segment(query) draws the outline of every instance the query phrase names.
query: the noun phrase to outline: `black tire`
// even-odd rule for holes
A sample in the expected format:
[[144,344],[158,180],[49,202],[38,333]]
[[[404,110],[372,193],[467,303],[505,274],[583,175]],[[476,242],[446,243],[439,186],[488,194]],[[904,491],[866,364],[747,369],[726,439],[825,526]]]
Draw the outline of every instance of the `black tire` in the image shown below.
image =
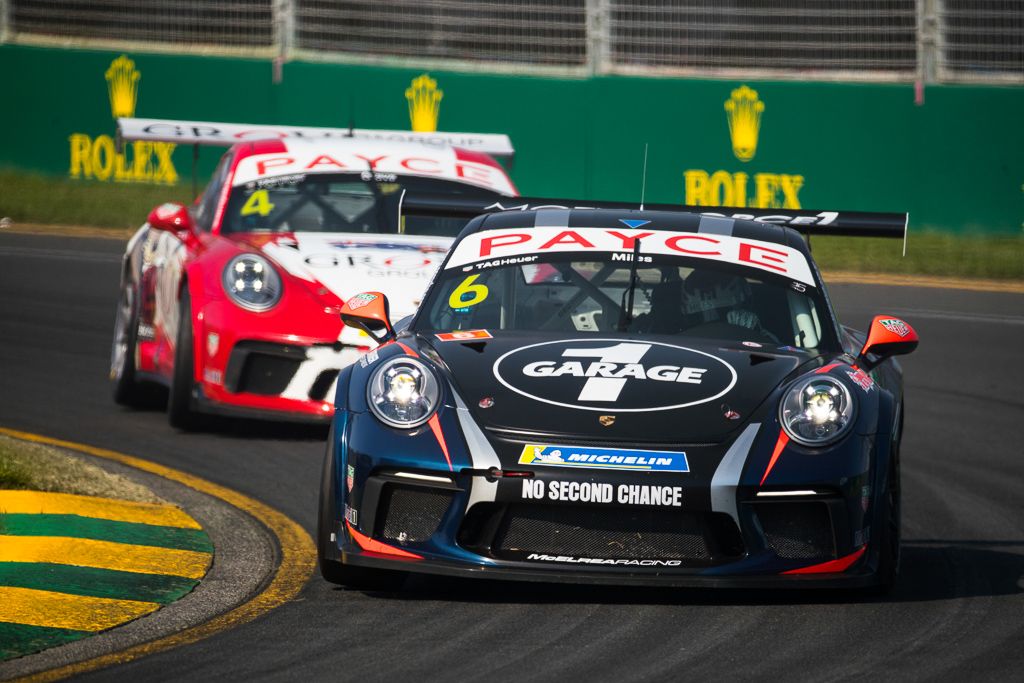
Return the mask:
[[114,321],[114,338],[111,344],[111,378],[114,382],[114,402],[136,408],[144,402],[145,395],[135,380],[135,346],[138,342],[138,307],[133,289],[129,282],[121,287],[121,294],[118,298],[118,309]]
[[138,304],[134,289],[127,281],[122,287],[117,308],[111,351],[111,362],[110,377],[113,383],[113,399],[117,404],[133,408],[146,407],[155,401],[153,387],[138,381],[136,376],[135,352],[137,343],[138,321]]
[[885,489],[880,498],[880,513],[881,522],[877,527],[880,532],[877,538],[879,549],[878,583],[872,593],[877,596],[885,596],[891,593],[897,583],[901,562],[901,489],[899,456],[902,428],[901,424],[893,444],[888,474],[885,481]]
[[367,591],[393,591],[399,589],[404,582],[407,574],[399,571],[371,569],[343,564],[335,558],[339,553],[333,548],[330,536],[335,526],[333,519],[335,502],[334,489],[334,459],[332,449],[334,437],[334,429],[332,424],[327,444],[327,451],[323,468],[318,509],[317,543],[318,547],[318,562],[321,574],[326,581],[353,589]]
[[179,305],[179,323],[174,356],[174,364],[168,402],[168,418],[171,426],[183,430],[191,430],[201,426],[201,419],[192,406],[194,385],[193,370],[194,366],[193,337],[190,296],[187,287],[182,293]]
[[373,592],[391,592],[399,590],[403,585],[407,575],[405,572],[390,570],[372,569],[342,564],[341,562],[325,560],[321,557],[320,568],[323,578],[329,582],[355,590]]

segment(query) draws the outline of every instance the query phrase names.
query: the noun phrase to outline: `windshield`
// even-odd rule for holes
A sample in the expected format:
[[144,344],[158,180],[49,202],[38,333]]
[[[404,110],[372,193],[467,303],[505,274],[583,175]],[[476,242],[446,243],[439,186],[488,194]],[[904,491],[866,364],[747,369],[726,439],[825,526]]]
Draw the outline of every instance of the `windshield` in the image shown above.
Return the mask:
[[721,261],[665,255],[643,254],[634,272],[631,254],[562,254],[524,256],[495,262],[450,268],[440,272],[415,322],[415,328],[442,331],[482,329],[606,334],[622,333],[717,339],[805,349],[836,348],[835,329],[819,289],[788,278]]
[[468,197],[499,198],[499,194],[464,184],[438,179],[365,172],[360,174],[296,174],[254,181],[232,188],[221,229],[222,233],[336,232],[456,236],[467,223],[467,219],[423,216],[405,217],[399,223],[399,212],[403,191],[428,194],[450,194]]

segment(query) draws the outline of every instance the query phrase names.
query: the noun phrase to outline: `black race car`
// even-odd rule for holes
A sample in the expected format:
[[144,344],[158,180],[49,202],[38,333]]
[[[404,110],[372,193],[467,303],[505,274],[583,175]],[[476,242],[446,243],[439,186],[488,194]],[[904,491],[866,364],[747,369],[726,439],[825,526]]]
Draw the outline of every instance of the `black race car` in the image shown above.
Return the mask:
[[318,538],[321,572],[328,581],[365,587],[386,585],[412,572],[513,579],[628,584],[751,586],[891,586],[898,570],[900,541],[899,450],[904,402],[900,369],[890,357],[914,350],[918,337],[906,322],[891,316],[876,316],[865,338],[839,325],[806,242],[790,227],[719,216],[619,209],[517,209],[475,217],[461,234],[436,275],[416,315],[391,326],[386,296],[371,291],[349,299],[341,313],[346,324],[359,325],[382,344],[341,373],[322,480]]

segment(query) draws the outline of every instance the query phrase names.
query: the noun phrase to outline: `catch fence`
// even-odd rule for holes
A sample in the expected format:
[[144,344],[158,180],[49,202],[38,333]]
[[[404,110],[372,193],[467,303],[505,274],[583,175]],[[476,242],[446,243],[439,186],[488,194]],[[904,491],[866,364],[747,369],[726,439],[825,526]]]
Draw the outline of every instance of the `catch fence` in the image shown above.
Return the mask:
[[1024,84],[1024,0],[653,0],[208,0],[0,0],[0,42],[249,56],[273,58],[409,65],[425,68],[575,75],[611,74],[802,79]]

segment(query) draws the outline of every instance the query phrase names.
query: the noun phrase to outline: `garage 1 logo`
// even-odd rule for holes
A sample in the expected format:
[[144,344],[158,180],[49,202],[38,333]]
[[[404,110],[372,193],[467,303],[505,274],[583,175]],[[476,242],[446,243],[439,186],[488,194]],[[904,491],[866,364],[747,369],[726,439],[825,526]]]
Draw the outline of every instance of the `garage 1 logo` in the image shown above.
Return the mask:
[[619,412],[634,412],[682,408],[712,401],[728,392],[736,382],[736,372],[729,364],[716,356],[689,348],[654,342],[638,343],[604,339],[591,340],[563,340],[530,345],[509,352],[500,357],[494,367],[495,377],[510,390],[538,401],[581,410],[607,410],[612,403]]

